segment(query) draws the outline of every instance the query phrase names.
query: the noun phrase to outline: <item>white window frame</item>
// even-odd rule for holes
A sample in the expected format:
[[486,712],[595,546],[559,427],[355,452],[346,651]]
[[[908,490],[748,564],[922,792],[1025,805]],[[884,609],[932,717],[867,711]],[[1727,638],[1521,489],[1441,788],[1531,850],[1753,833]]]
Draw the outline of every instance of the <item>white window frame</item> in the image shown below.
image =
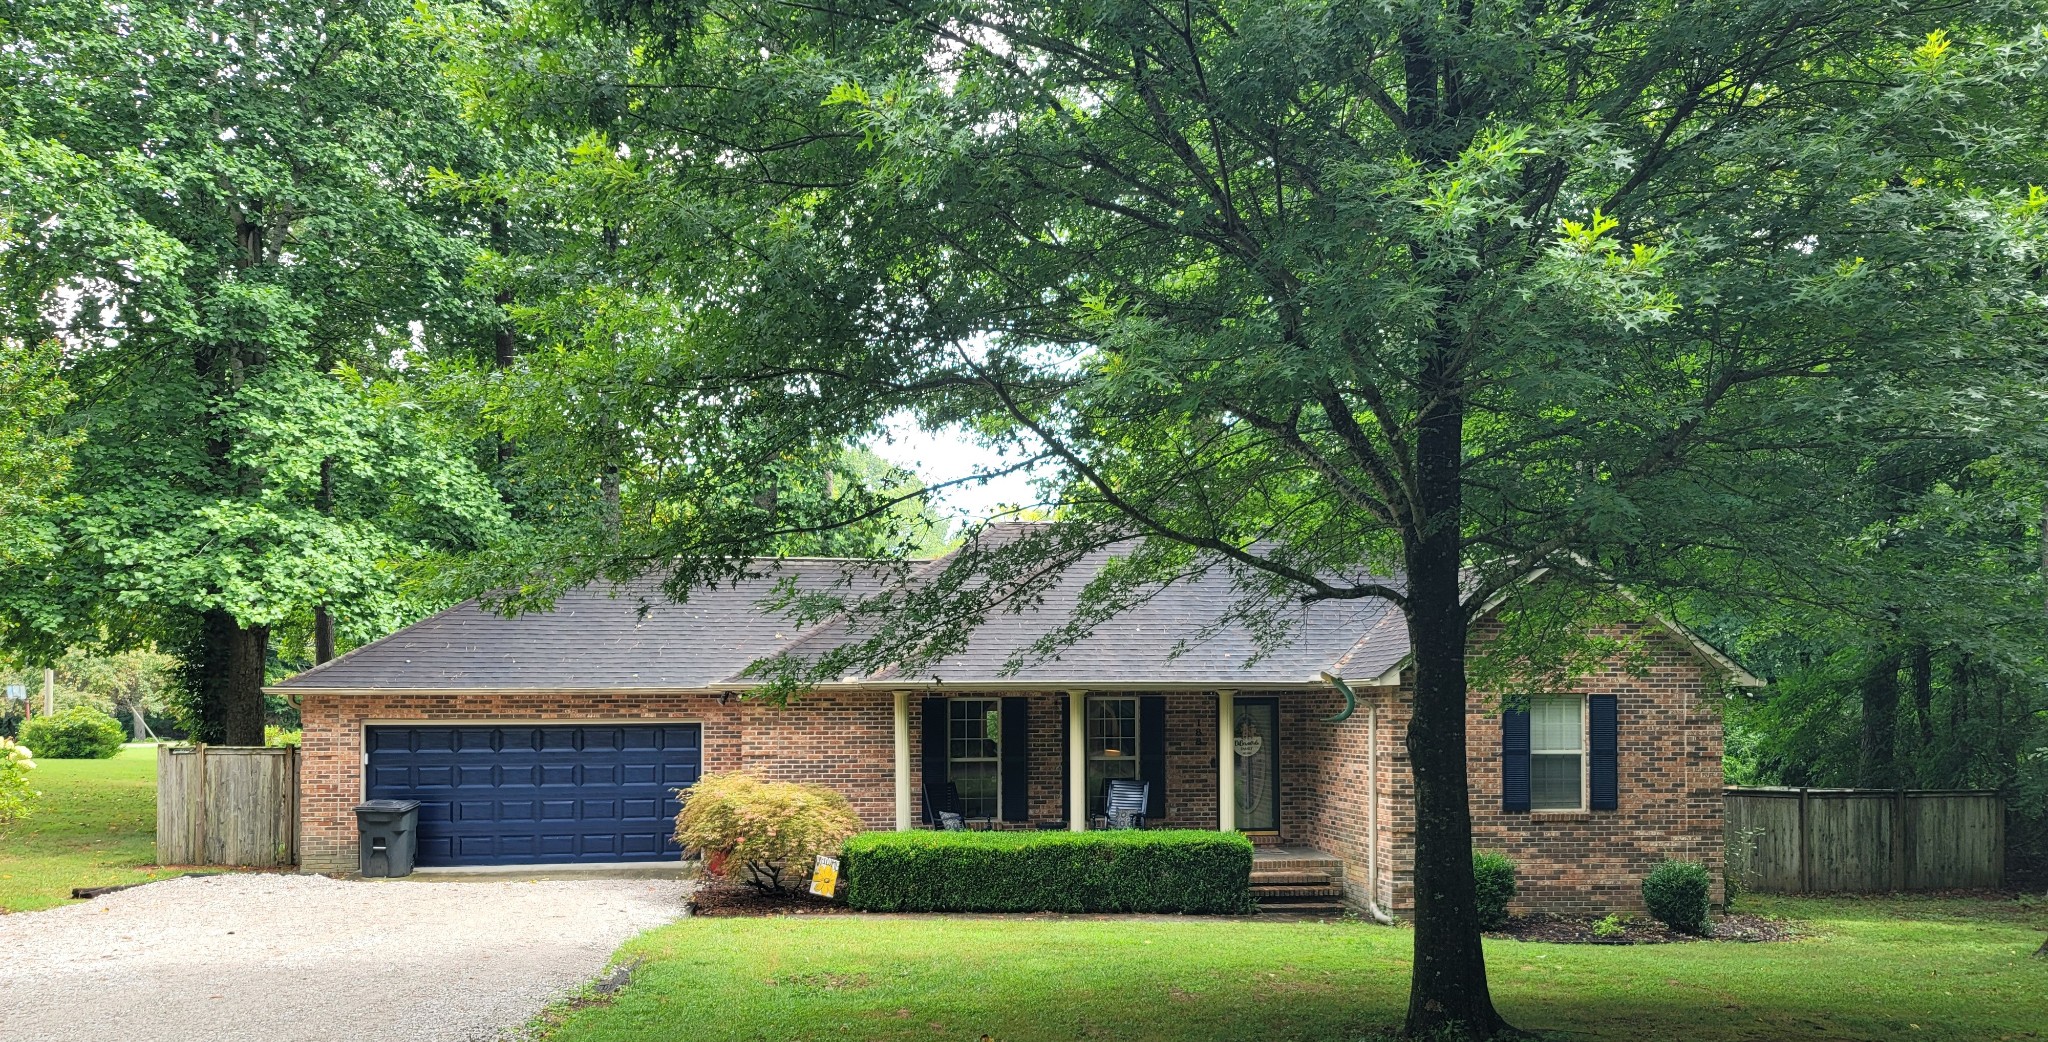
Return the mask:
[[[1583,813],[1588,811],[1590,794],[1589,712],[1585,695],[1552,695],[1548,696],[1532,696],[1529,701],[1530,728],[1530,809],[1532,814],[1560,814]],[[1570,806],[1542,806],[1538,804],[1535,777],[1535,764],[1538,759],[1545,756],[1555,757],[1574,755],[1578,760],[1578,803]],[[1578,712],[1577,749],[1540,749],[1537,744],[1536,706],[1543,702],[1561,702],[1576,703]]]
[[[1087,813],[1091,818],[1103,814],[1106,803],[1106,787],[1109,780],[1118,779],[1141,780],[1143,742],[1141,732],[1140,700],[1136,695],[1103,695],[1088,697],[1088,711],[1084,713],[1084,747],[1087,763],[1084,779],[1088,786]],[[1128,702],[1130,726],[1129,739],[1130,751],[1129,755],[1097,753],[1093,726],[1097,718],[1093,710],[1096,703]],[[1112,766],[1118,767],[1119,773],[1109,773],[1106,769]],[[1129,764],[1129,773],[1121,773],[1124,764]],[[1101,792],[1097,792],[1099,779]]]
[[[1000,720],[1001,702],[999,698],[985,697],[949,698],[946,726],[948,780],[957,784],[954,767],[960,763],[994,763],[995,797],[993,811],[988,814],[967,813],[966,796],[962,797],[963,817],[979,820],[984,819],[995,820],[1001,818],[1002,776],[1002,753],[1003,745],[999,722],[995,739],[956,739],[954,731],[955,707],[972,703],[984,706],[981,717],[986,735],[986,721],[992,716]],[[997,755],[991,757],[956,755],[955,741],[994,741]]]

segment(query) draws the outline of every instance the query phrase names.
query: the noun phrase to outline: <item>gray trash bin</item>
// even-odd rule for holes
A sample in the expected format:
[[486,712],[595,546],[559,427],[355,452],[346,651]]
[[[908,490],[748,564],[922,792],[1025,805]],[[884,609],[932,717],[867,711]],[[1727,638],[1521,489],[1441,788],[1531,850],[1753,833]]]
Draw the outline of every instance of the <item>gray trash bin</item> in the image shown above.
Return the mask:
[[416,831],[419,800],[369,800],[354,807],[359,827],[359,872],[364,877],[384,878],[408,876],[413,872],[417,841]]

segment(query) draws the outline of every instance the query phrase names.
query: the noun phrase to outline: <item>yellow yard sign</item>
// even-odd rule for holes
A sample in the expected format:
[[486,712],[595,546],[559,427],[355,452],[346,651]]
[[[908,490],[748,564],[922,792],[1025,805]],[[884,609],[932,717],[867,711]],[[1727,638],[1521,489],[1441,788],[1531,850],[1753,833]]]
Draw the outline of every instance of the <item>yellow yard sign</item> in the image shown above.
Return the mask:
[[839,874],[839,863],[837,858],[820,855],[817,859],[811,880],[809,893],[829,899],[834,898]]

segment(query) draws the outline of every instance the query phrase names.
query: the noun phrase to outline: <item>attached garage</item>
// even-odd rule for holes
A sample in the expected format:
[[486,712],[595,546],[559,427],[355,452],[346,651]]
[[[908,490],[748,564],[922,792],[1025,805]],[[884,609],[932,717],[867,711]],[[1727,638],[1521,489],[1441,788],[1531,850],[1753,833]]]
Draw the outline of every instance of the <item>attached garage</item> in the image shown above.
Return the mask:
[[428,725],[372,725],[365,728],[366,798],[420,800],[418,863],[423,866],[589,863],[671,860],[681,855],[671,836],[679,806],[675,792],[696,782],[703,770],[702,725],[587,722],[570,724]]

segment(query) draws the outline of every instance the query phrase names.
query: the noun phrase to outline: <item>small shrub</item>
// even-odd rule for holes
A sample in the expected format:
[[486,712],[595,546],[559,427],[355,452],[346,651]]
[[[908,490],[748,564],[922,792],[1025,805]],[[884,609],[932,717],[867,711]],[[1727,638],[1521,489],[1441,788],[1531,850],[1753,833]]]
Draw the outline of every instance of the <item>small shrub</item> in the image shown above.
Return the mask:
[[1603,938],[1619,937],[1626,932],[1626,922],[1619,914],[1610,913],[1593,924],[1592,931],[1595,936]]
[[1517,892],[1514,863],[1506,855],[1495,852],[1475,852],[1473,860],[1480,928],[1487,930],[1501,929],[1507,925],[1509,903]]
[[1643,881],[1642,890],[1645,905],[1652,916],[1673,929],[1698,935],[1706,932],[1710,901],[1711,874],[1704,864],[1691,861],[1667,860],[1656,867]]
[[47,759],[98,759],[112,757],[118,753],[126,736],[119,722],[111,716],[97,709],[85,706],[75,706],[54,715],[32,718],[21,727],[21,741]]
[[727,874],[737,865],[747,868],[747,882],[763,890],[781,891],[804,879],[816,855],[833,853],[862,826],[845,797],[821,786],[786,782],[770,782],[743,771],[706,775],[681,794],[684,801],[674,834],[680,846],[706,851],[708,863],[721,860]]
[[1242,834],[1194,830],[1111,830],[1096,832],[874,832],[858,835],[846,843],[842,865],[848,905],[864,911],[1181,913],[1186,914],[1245,914],[1255,910],[1249,884],[1254,848]]
[[33,801],[40,794],[30,789],[28,775],[36,767],[31,749],[6,738],[0,738],[0,827],[4,827],[27,816]]
[[265,725],[264,743],[265,747],[288,747],[295,748],[301,746],[303,731],[296,728],[288,729],[272,725]]

